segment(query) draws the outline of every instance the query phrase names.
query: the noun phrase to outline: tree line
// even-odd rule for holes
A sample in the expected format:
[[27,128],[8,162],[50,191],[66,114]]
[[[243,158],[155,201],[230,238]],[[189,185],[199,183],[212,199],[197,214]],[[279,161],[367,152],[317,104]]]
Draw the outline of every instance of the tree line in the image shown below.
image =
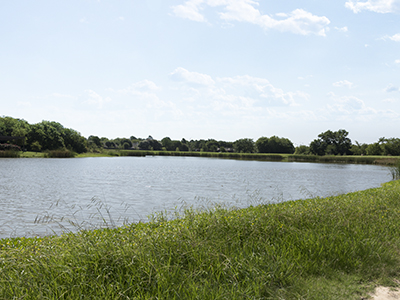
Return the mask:
[[58,122],[50,121],[44,121],[34,124],[29,124],[26,120],[9,117],[0,117],[0,136],[16,136],[25,137],[26,141],[20,140],[6,141],[0,139],[0,150],[15,149],[25,146],[25,150],[39,152],[39,151],[67,149],[77,153],[92,152],[99,152],[104,149],[172,151],[230,152],[243,153],[272,153],[317,155],[387,155],[400,156],[400,138],[380,138],[376,143],[368,144],[352,143],[346,130],[342,129],[335,131],[328,130],[319,134],[317,138],[308,145],[302,145],[295,147],[289,139],[277,136],[261,137],[255,141],[250,138],[243,138],[232,142],[212,139],[188,140],[184,138],[180,140],[173,140],[167,136],[158,141],[152,137],[144,138],[135,137],[110,139],[91,135],[87,139],[74,129],[66,128]]

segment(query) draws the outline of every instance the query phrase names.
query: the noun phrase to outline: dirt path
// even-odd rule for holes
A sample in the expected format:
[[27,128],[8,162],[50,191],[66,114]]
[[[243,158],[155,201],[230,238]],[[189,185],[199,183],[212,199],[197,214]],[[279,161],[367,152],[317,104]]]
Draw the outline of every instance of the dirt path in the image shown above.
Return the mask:
[[386,287],[377,287],[374,294],[370,296],[373,298],[371,299],[378,300],[394,300],[398,299],[400,300],[400,289],[393,289]]

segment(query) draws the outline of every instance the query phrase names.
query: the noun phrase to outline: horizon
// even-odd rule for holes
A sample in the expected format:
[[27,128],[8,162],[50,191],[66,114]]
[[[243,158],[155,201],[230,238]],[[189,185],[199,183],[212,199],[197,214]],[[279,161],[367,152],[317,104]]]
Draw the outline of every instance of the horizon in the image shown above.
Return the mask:
[[0,32],[3,44],[0,50],[0,115],[23,119],[32,124],[45,120],[58,122],[79,132],[87,138],[91,135],[113,139],[120,137],[152,137],[159,140],[167,136],[174,140],[209,139],[228,141],[276,136],[290,139],[295,146],[308,145],[322,132],[346,129],[352,142],[372,144],[382,137],[397,137],[400,124],[400,0],[352,0],[315,2],[310,0],[285,2],[250,0],[150,0],[142,1],[72,0],[67,3],[47,0],[37,2],[23,1],[4,3],[0,12],[2,28],[8,28]]

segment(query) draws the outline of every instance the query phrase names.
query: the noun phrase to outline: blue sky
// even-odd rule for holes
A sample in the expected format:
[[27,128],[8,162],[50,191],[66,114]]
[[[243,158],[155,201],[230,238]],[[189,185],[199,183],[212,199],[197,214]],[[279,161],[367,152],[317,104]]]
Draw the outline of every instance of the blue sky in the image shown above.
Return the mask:
[[46,120],[61,122],[65,127],[76,129],[85,136],[96,135],[111,138],[128,136],[181,139],[213,139],[229,141],[275,135],[288,138],[296,145],[309,143],[325,130],[346,129],[352,141],[371,143],[382,137],[400,137],[400,0],[295,0],[269,1],[265,0],[69,0],[3,1],[0,6],[0,115],[26,119],[30,124]]

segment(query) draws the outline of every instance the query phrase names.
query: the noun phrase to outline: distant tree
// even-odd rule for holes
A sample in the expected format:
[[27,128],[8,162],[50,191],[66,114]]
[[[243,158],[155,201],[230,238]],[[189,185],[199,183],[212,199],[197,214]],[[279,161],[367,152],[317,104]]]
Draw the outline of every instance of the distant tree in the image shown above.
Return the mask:
[[351,145],[351,140],[347,137],[349,133],[345,129],[341,129],[333,133],[331,130],[329,130],[318,135],[318,138],[311,142],[310,147],[310,151],[314,154],[318,155],[322,155],[329,154],[334,155],[341,154],[339,155],[348,154],[352,153],[350,152]]
[[377,143],[369,144],[366,149],[366,154],[369,155],[382,155],[383,153],[382,147],[381,146],[379,142],[375,142]]
[[234,143],[234,148],[235,152],[242,153],[253,153],[255,148],[255,144],[253,140],[253,139],[248,138],[245,138],[237,140]]
[[40,152],[42,148],[42,147],[38,141],[36,141],[32,143],[31,148],[32,150],[36,152]]
[[289,139],[285,138],[280,138],[276,136],[273,136],[269,138],[265,137],[260,137],[256,142],[256,147],[258,152],[261,153],[287,153],[291,154],[293,153],[295,149],[293,144]]
[[305,145],[300,145],[295,148],[295,150],[294,154],[302,154],[306,155],[310,154],[310,147],[309,147]]
[[144,140],[142,141],[138,144],[138,148],[141,150],[150,150],[151,146],[150,142],[148,140]]
[[225,148],[226,152],[229,149],[231,149],[232,151],[233,147],[233,142],[223,141],[218,141],[219,147],[222,148],[222,147]]
[[90,135],[88,138],[88,147],[91,148],[102,148],[102,143],[99,137],[97,136]]
[[123,145],[123,148],[126,149],[124,145],[126,143],[130,146],[127,148],[130,148],[132,147],[132,141],[129,139],[125,138],[121,138],[120,140],[120,144]]
[[179,147],[180,151],[189,151],[189,148],[187,144],[183,144],[182,142],[180,149]]
[[161,143],[158,141],[157,140],[153,140],[152,142],[151,140],[151,147],[154,149],[152,150],[158,151],[163,149],[161,148],[163,148]]
[[205,147],[207,148],[207,151],[212,152],[217,152],[218,148],[219,148],[219,144],[216,140],[212,139],[210,139],[205,143]]
[[171,143],[171,149],[174,149],[169,151],[178,151],[175,149],[179,149],[180,152],[180,150],[182,146],[182,145],[181,141],[177,140],[172,140]]
[[354,142],[356,143],[352,145],[350,149],[353,155],[367,155],[366,150],[368,146],[369,145],[364,143],[362,144],[361,144],[357,141]]
[[[4,116],[6,117],[0,117],[0,135],[3,136],[14,136],[27,137],[31,129],[31,125],[26,121],[25,120],[8,117]],[[23,140],[13,140],[11,141],[0,141],[0,143],[5,143],[9,142],[13,144],[18,144],[16,145],[22,146],[24,142]]]
[[166,151],[171,151],[175,150],[176,146],[174,149],[173,146],[171,139],[168,137],[164,137],[161,141],[163,147],[164,147],[168,150]]
[[[62,137],[64,141],[64,144],[66,148],[76,152],[79,153],[83,153],[87,151],[87,140],[78,132],[72,129],[66,128],[64,128],[62,132]],[[101,142],[100,145],[101,147]]]
[[400,156],[400,139],[398,138],[393,138],[385,139],[387,138],[382,138],[382,140],[381,147],[383,151],[383,155],[389,155],[396,156]]

